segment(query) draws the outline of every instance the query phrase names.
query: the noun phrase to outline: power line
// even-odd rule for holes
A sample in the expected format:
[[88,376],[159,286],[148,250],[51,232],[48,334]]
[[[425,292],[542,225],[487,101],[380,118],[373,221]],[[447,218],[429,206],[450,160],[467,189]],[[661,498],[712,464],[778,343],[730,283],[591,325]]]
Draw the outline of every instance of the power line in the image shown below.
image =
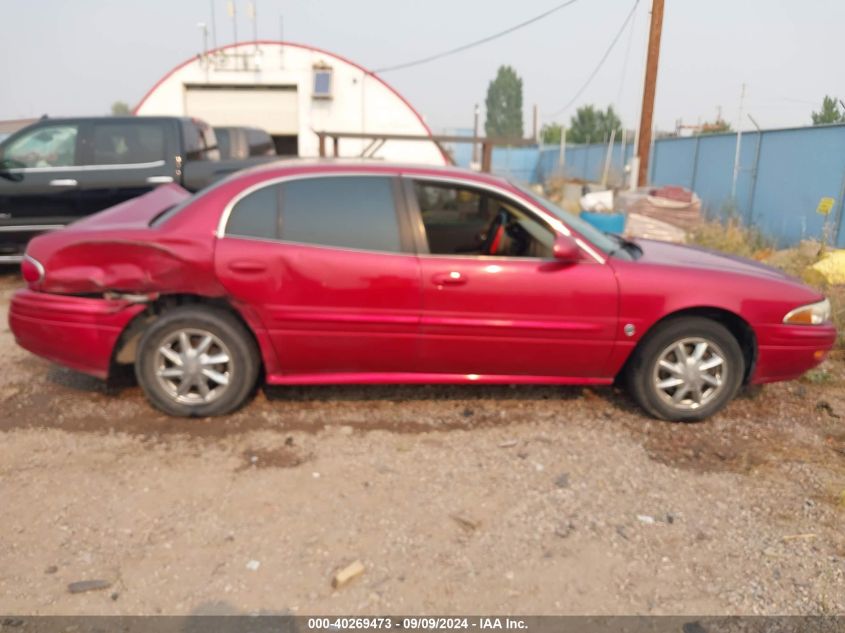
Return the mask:
[[570,108],[578,99],[590,84],[602,67],[611,52],[624,32],[628,24],[634,15],[640,0],[635,0],[634,4],[628,14],[623,23],[590,75],[567,104],[558,110],[547,115],[550,118],[557,116]]
[[379,68],[374,70],[375,73],[382,73],[406,68],[423,64],[470,49],[474,47],[491,41],[513,32],[538,21],[564,8],[576,3],[579,0],[568,0],[545,12],[525,21],[489,36],[455,48],[422,58],[396,65]]

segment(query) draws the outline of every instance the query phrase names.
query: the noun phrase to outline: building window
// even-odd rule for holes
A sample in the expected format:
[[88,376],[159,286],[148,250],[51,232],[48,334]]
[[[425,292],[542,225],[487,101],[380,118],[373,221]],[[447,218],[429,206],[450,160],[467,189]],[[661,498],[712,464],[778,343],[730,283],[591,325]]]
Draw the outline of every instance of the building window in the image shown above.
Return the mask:
[[332,98],[332,68],[324,65],[319,65],[314,67],[313,98],[328,99]]

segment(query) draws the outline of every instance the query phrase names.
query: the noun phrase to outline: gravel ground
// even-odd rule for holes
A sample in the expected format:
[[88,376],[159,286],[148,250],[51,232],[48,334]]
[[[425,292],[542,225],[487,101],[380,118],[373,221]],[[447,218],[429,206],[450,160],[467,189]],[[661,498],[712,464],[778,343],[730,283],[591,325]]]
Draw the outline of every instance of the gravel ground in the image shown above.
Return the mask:
[[[243,411],[224,419],[193,421],[166,418],[150,410],[136,386],[108,390],[100,382],[41,360],[16,347],[6,325],[6,308],[18,280],[10,273],[0,277],[0,436],[0,612],[10,614],[370,613],[767,614],[845,613],[845,364],[829,360],[823,379],[774,385],[748,393],[711,421],[688,426],[645,419],[624,395],[613,390],[528,387],[336,387],[276,389],[260,395]],[[332,588],[332,574],[357,560],[366,571],[343,587]],[[103,579],[102,588],[71,594],[69,583]]]

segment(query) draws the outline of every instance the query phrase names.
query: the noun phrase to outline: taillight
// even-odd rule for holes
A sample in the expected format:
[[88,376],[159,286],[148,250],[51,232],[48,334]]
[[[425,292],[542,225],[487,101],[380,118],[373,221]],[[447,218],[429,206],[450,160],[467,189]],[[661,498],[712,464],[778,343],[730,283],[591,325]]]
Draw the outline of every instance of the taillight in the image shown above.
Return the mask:
[[21,266],[21,272],[24,279],[28,284],[33,285],[39,283],[43,280],[45,272],[42,264],[27,254],[22,261]]

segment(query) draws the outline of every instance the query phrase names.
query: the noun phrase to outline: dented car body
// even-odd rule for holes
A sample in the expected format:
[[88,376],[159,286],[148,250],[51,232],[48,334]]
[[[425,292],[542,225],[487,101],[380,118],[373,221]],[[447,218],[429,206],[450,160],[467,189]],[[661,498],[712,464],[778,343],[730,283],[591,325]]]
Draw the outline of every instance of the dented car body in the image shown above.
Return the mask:
[[755,263],[682,246],[603,235],[526,190],[498,178],[459,170],[391,165],[290,162],[241,172],[195,196],[172,184],[30,241],[22,268],[28,286],[15,294],[8,319],[19,344],[38,355],[104,379],[120,364],[131,364],[153,405],[176,415],[213,415],[234,410],[247,398],[259,374],[270,384],[383,383],[498,383],[609,384],[623,378],[637,401],[653,416],[681,421],[708,417],[727,403],[742,384],[795,378],[822,361],[836,338],[825,299],[811,289],[773,269]]

